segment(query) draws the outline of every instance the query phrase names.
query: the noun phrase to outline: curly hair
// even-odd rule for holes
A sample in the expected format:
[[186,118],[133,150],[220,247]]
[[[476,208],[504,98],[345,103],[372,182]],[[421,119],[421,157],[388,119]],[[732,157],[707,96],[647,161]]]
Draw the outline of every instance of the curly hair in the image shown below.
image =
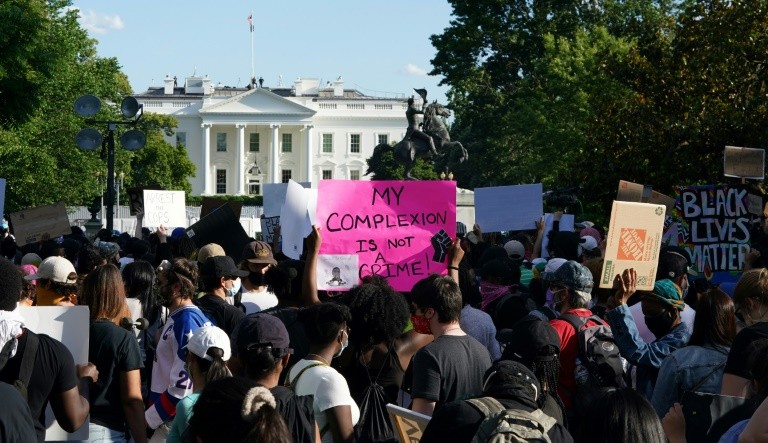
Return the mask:
[[358,347],[362,349],[381,342],[390,342],[401,335],[407,325],[410,314],[410,309],[404,297],[393,289],[383,278],[383,282],[364,283],[351,289],[340,301],[348,306],[352,316],[349,326],[355,333],[350,336],[350,340]]
[[171,268],[167,272],[168,283],[172,284],[176,283],[180,283],[180,293],[185,298],[193,298],[197,291],[197,282],[199,274],[199,270],[196,262],[183,258],[174,258]]
[[338,336],[342,328],[343,323],[349,324],[351,317],[350,311],[347,306],[336,303],[328,302],[314,305],[299,311],[299,319],[303,324],[305,328],[307,337],[312,345],[317,345],[324,346],[333,342]]

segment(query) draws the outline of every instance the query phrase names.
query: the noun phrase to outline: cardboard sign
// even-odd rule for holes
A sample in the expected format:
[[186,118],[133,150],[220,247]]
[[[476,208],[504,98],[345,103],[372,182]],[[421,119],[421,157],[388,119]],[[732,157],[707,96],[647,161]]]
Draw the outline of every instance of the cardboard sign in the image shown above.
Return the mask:
[[645,194],[646,186],[628,181],[620,180],[616,198],[617,201],[637,202],[641,202],[664,205],[666,208],[668,214],[674,209],[675,199],[666,195],[651,190],[650,195],[646,196]]
[[678,202],[664,236],[664,244],[680,246],[687,250],[692,262],[692,268],[712,283],[737,281],[741,274],[746,255],[750,251],[752,222],[763,212],[762,197],[751,195],[747,187],[740,185],[706,185],[681,187],[676,188]]
[[[415,283],[433,273],[446,273],[447,254],[456,230],[456,184],[452,181],[358,181],[324,180],[320,182],[316,217],[322,229],[323,242],[320,251],[320,255],[356,255],[358,259],[358,270],[353,280],[356,285],[363,276],[375,274],[386,278],[397,291],[410,291]],[[318,287],[323,286],[328,280],[326,275],[318,275]]]
[[[542,239],[541,256],[544,258],[549,258],[548,248],[549,238],[548,233],[553,230],[554,219],[552,213],[548,213],[544,215],[544,221],[545,225],[543,238]],[[566,231],[573,232],[574,229],[575,219],[573,214],[562,214],[559,225],[559,232]]]
[[400,443],[417,443],[420,441],[424,431],[432,417],[416,412],[391,404],[387,404],[386,407],[396,435]]
[[225,204],[229,205],[232,209],[238,219],[240,218],[243,204],[243,202],[237,201],[228,201],[220,199],[209,197],[203,197],[202,201],[200,217],[201,219]]
[[[274,231],[275,227],[279,225],[280,221],[280,217],[278,216],[276,217],[264,217],[260,219],[262,236],[262,240],[270,244],[271,245],[274,240]],[[280,239],[277,240],[280,241]]]
[[48,205],[9,214],[13,225],[17,244],[20,246],[41,241],[44,236],[51,238],[71,233],[70,224],[66,208],[63,202],[52,205]]
[[165,227],[187,227],[187,221],[184,191],[175,191],[149,190],[145,189],[143,193],[144,213],[143,226],[159,227],[161,225]]
[[[88,362],[89,342],[89,310],[87,306],[62,307],[57,306],[47,307],[20,307],[16,310],[25,320],[25,327],[38,334],[45,334],[61,342],[72,354],[75,364],[84,364]],[[75,432],[70,434],[61,428],[56,421],[49,404],[46,409],[46,441],[88,440],[89,419]],[[32,419],[37,421],[37,416]]]
[[542,184],[480,188],[476,188],[474,196],[475,200],[475,220],[483,232],[494,232],[535,229],[535,222],[539,220],[543,213],[543,191]]
[[128,196],[129,202],[130,215],[133,216],[144,213],[144,209],[143,190],[162,190],[163,188],[158,185],[150,185],[148,186],[130,188],[126,190]]
[[735,177],[749,179],[763,180],[765,167],[765,150],[730,146],[726,146],[724,152],[724,175],[727,177]]
[[[267,217],[279,216],[286,198],[288,187],[288,183],[265,183],[263,186],[263,201],[264,215]],[[307,182],[297,182],[304,188],[310,188],[311,183]]]
[[250,239],[229,205],[225,205],[211,213],[194,224],[187,229],[187,234],[193,241],[198,248],[210,243],[217,243],[224,249],[226,254],[234,259],[236,263],[240,261],[243,249]]
[[652,290],[654,286],[664,225],[665,213],[665,207],[660,205],[641,203],[614,201],[606,240],[607,242],[603,267],[600,278],[600,288],[612,288],[615,276],[630,268],[634,268],[637,272],[637,290]]

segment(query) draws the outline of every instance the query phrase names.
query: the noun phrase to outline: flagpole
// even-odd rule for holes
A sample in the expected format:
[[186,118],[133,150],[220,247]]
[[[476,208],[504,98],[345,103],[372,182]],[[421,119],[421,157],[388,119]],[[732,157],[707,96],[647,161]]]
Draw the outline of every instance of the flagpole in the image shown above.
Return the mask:
[[253,12],[251,9],[250,18],[250,25],[251,47],[251,81],[256,78],[255,77],[255,71],[254,66],[255,68],[254,59],[254,35],[253,16]]

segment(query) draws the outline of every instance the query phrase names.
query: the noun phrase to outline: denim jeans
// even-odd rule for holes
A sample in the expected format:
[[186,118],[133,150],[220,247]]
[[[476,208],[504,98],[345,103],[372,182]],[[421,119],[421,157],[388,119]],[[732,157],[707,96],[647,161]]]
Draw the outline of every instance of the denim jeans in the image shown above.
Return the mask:
[[91,422],[89,425],[89,435],[88,442],[93,443],[126,443],[127,441],[125,432],[108,428]]

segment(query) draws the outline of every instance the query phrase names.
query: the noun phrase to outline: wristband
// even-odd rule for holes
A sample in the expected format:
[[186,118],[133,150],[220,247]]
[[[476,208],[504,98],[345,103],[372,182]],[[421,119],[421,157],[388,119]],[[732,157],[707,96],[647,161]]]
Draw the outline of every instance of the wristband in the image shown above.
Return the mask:
[[448,268],[452,270],[454,270],[458,271],[459,269],[459,267],[453,266],[449,266]]

